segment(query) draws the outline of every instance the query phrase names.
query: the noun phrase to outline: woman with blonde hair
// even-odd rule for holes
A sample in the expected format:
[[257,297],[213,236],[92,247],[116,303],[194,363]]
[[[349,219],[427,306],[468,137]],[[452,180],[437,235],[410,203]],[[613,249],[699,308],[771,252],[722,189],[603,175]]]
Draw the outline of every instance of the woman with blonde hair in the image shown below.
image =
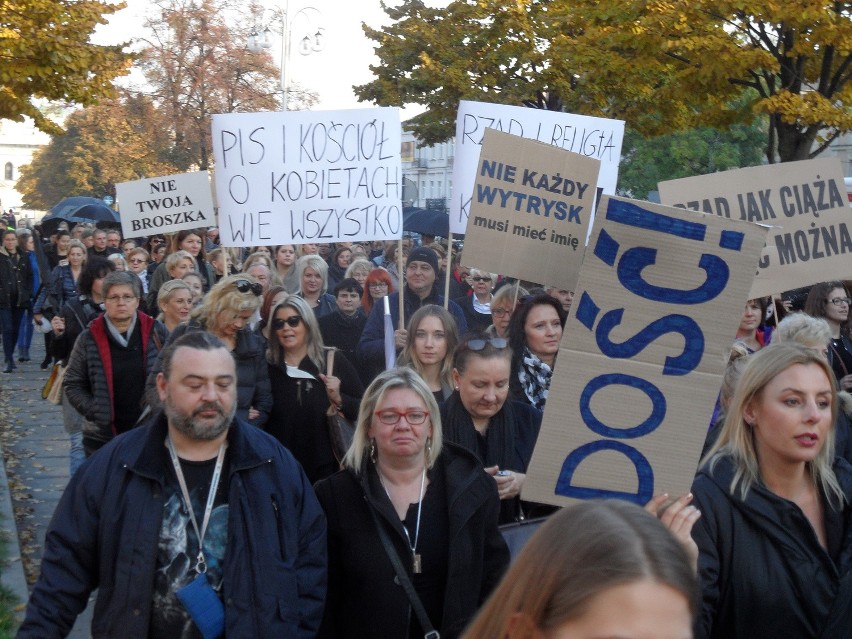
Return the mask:
[[[433,394],[417,373],[402,367],[383,372],[368,387],[361,404],[352,445],[344,458],[344,469],[314,486],[328,520],[329,584],[325,614],[319,638],[354,637],[365,639],[392,637],[421,637],[436,629],[444,639],[456,637],[490,593],[508,563],[508,551],[497,527],[498,496],[494,483],[482,470],[480,463],[470,452],[442,440],[441,418]],[[410,582],[409,596],[399,584]]]
[[695,505],[702,515],[691,531],[699,550],[699,572],[703,601],[696,627],[696,638],[846,637],[852,625],[852,470],[845,460],[834,458],[834,426],[837,408],[835,383],[829,365],[819,353],[792,343],[773,344],[750,356],[741,375],[717,442],[703,459],[692,487]]
[[297,268],[299,276],[299,289],[296,295],[306,300],[318,318],[333,312],[336,308],[336,301],[333,295],[327,293],[328,285],[327,275],[328,271],[328,266],[324,259],[317,255],[306,255],[299,258],[297,262]]
[[[235,358],[237,375],[237,416],[254,425],[262,427],[267,421],[272,405],[272,397],[265,356],[265,343],[261,337],[250,330],[248,322],[261,305],[262,286],[251,276],[239,274],[224,278],[212,287],[204,299],[204,303],[191,311],[189,322],[176,327],[169,336],[168,345],[186,332],[203,330],[211,333],[224,342]],[[159,403],[151,394],[161,365],[159,359],[154,370],[148,379],[148,401],[154,405]]]
[[374,267],[369,260],[361,258],[363,259],[353,259],[346,271],[344,278],[351,278],[356,280],[363,289],[365,288],[367,277]]
[[398,358],[397,365],[410,367],[420,375],[429,387],[438,402],[446,400],[453,393],[453,357],[459,338],[455,320],[447,310],[440,306],[430,304],[422,307],[414,313],[409,321],[406,343]]
[[188,321],[190,313],[193,307],[193,293],[190,286],[181,279],[167,281],[161,286],[158,295],[158,307],[161,313],[155,318],[165,326],[169,334],[178,326]]
[[618,500],[593,500],[576,504],[554,514],[527,543],[495,591],[464,634],[462,639],[590,639],[602,637],[656,637],[670,639],[691,639],[693,614],[697,607],[697,591],[694,571],[684,548],[659,520],[638,506]]

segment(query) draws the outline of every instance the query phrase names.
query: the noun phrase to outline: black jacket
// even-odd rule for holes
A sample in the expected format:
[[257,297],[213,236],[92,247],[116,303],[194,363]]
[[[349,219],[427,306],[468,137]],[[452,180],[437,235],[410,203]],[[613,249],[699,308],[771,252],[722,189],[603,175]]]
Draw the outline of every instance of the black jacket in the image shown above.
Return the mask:
[[[337,471],[339,467],[333,455],[327,424],[327,411],[330,404],[324,384],[319,379],[320,371],[307,355],[298,366],[300,370],[312,375],[315,379],[289,377],[285,365],[268,364],[268,372],[271,383],[273,402],[269,421],[265,429],[288,448],[302,465],[310,481],[315,482]],[[357,419],[360,402],[364,390],[359,377],[353,366],[342,356],[335,354],[333,375],[341,380],[340,390],[343,400],[342,413],[353,422]]]
[[[232,353],[236,361],[237,373],[237,416],[255,426],[262,427],[267,423],[272,405],[272,396],[265,355],[266,345],[262,337],[246,328],[237,332],[235,349]],[[193,320],[189,323],[177,326],[168,336],[166,347],[187,332],[205,330],[202,326]],[[158,358],[148,378],[147,384],[149,401],[152,405],[157,405],[153,398],[152,392],[155,386],[156,378],[161,369],[161,362]],[[261,414],[254,420],[248,419],[248,410],[253,407]]]
[[[402,638],[408,636],[410,608],[408,599],[402,587],[396,583],[395,573],[377,532],[366,499],[375,508],[405,566],[411,565],[405,559],[410,553],[398,516],[380,484],[373,464],[367,462],[360,476],[349,470],[344,470],[316,484],[315,489],[328,521],[329,565],[329,586],[326,610],[320,638],[357,637],[364,639]],[[431,621],[444,639],[458,636],[496,585],[508,564],[508,550],[497,527],[499,503],[495,482],[483,472],[479,460],[469,452],[451,443],[446,443],[430,474],[441,473],[448,506],[449,522],[447,578],[444,593],[443,619]]]
[[459,297],[453,300],[461,309],[465,317],[469,331],[485,331],[492,323],[492,317],[490,312],[486,313],[481,313],[475,310],[474,305],[475,294],[472,294]]
[[[91,590],[98,589],[92,622],[93,638],[148,637],[157,556],[169,462],[164,442],[167,430],[165,420],[160,417],[119,437],[91,457],[72,478],[59,503],[46,535],[40,578],[34,587],[18,637],[45,639],[64,637],[70,632],[76,616],[86,607]],[[303,473],[291,454],[259,430],[235,418],[228,432],[228,531],[223,572],[226,635],[229,639],[248,638],[314,638],[322,615],[326,583],[326,548],[324,516]]]
[[14,256],[9,254],[4,248],[0,247],[0,308],[4,309],[17,308],[28,308],[32,299],[33,289],[33,275],[32,266],[28,255],[18,248]]
[[739,637],[753,639],[785,637],[798,638],[847,639],[852,633],[852,467],[841,458],[835,461],[835,472],[848,501],[842,509],[833,508],[823,497],[824,515],[828,540],[828,552],[821,546],[810,523],[797,505],[774,494],[760,484],[752,486],[745,500],[729,492],[734,469],[729,457],[721,457],[711,473],[706,467],[698,473],[693,484],[694,504],[702,514],[692,530],[699,549],[699,572],[703,600],[695,630],[695,639]]
[[354,316],[346,316],[338,310],[317,319],[324,345],[337,348],[339,353],[343,354],[349,362],[357,370],[359,366],[356,357],[356,349],[367,320],[366,314],[360,307]]

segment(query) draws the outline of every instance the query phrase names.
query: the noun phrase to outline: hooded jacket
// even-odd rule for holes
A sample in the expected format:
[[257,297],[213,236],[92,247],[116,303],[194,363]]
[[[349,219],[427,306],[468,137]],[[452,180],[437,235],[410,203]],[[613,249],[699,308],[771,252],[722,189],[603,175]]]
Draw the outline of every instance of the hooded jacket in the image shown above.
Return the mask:
[[729,490],[735,467],[729,457],[723,455],[712,470],[706,466],[699,471],[692,486],[694,504],[701,512],[701,517],[693,528],[693,536],[699,548],[699,576],[703,599],[695,630],[695,639],[743,637],[755,639],[784,637],[830,639],[847,639],[852,631],[852,468],[844,459],[836,459],[834,470],[847,499],[842,509],[833,505],[822,495],[828,550],[821,546],[809,521],[797,505],[774,494],[761,484],[753,485],[744,500]]

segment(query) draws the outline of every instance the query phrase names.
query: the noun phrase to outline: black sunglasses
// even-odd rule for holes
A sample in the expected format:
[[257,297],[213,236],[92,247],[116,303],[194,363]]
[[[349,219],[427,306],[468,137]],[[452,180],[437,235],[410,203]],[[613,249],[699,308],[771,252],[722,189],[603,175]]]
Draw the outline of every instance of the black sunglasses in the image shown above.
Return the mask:
[[493,278],[489,277],[474,276],[472,279],[475,282],[491,282]]
[[247,280],[241,279],[235,281],[234,284],[237,289],[240,293],[248,293],[249,291],[253,292],[256,296],[260,296],[263,292],[263,288],[261,284],[257,283],[252,283]]
[[294,315],[286,318],[277,318],[273,319],[272,324],[273,330],[278,330],[282,329],[286,325],[288,325],[295,328],[297,326],[304,320],[300,315]]
[[462,342],[459,346],[460,349],[465,348],[474,352],[482,351],[489,343],[494,349],[501,350],[508,346],[508,340],[500,337],[494,337],[492,338],[475,338]]

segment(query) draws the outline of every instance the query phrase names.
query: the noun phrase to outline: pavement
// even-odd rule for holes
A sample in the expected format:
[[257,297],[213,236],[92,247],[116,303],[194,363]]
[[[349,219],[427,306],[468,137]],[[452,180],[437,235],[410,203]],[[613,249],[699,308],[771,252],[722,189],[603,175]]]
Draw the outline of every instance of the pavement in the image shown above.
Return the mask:
[[[0,581],[17,595],[20,602],[18,617],[22,620],[30,589],[37,579],[44,540],[47,527],[69,478],[68,437],[63,428],[61,407],[41,399],[41,390],[50,372],[39,369],[44,356],[44,341],[42,335],[34,334],[30,362],[16,363],[18,369],[12,374],[0,374],[0,476],[0,532],[7,540],[7,557],[0,564]],[[68,636],[74,639],[90,638],[92,600]]]

